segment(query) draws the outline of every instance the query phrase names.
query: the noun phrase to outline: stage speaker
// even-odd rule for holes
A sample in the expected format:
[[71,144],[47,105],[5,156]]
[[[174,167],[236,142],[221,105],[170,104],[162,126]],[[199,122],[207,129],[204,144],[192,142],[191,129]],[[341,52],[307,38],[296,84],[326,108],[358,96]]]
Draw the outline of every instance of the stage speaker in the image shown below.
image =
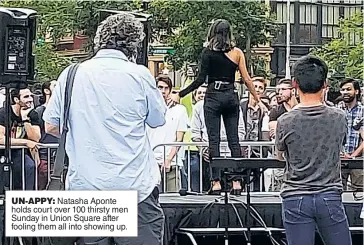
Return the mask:
[[35,68],[35,59],[33,53],[33,46],[36,35],[36,11],[28,9],[16,8],[8,8],[0,7],[0,84],[4,85],[7,84],[22,84],[22,85],[34,82]]
[[134,15],[144,26],[144,31],[146,35],[139,49],[137,60],[137,64],[140,64],[145,66],[148,67],[148,56],[149,42],[151,34],[151,25],[152,15],[142,13],[138,13],[126,11],[110,10],[100,10],[100,12],[99,17],[100,15],[99,24],[109,16],[116,14],[122,13],[126,13]]

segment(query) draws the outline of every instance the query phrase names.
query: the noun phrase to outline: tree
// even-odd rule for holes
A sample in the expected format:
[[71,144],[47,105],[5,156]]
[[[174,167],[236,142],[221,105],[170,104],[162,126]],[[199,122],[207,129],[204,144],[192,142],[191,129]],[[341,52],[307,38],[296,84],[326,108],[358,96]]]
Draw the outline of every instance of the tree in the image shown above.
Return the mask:
[[72,35],[74,31],[74,21],[76,2],[74,1],[52,1],[30,0],[10,1],[6,0],[1,2],[1,6],[10,7],[28,8],[37,11],[38,16],[37,19],[37,34],[36,41],[38,42],[35,48],[34,53],[36,57],[36,61],[35,68],[37,72],[36,77],[37,82],[42,82],[57,78],[61,71],[71,63],[71,59],[58,55],[55,51],[57,45],[62,38],[69,35]]
[[56,52],[54,52],[54,47],[50,44],[45,44],[42,46],[36,46],[35,52],[36,56],[36,72],[37,70],[36,78],[37,82],[43,83],[43,82],[52,80],[56,79],[65,68],[70,65],[72,61],[69,57],[65,57],[60,55]]
[[[37,73],[36,80],[39,82],[52,79],[56,79],[62,70],[68,66],[71,62],[71,58],[62,56],[56,53],[57,46],[62,38],[69,36],[73,36],[77,33],[81,32],[89,37],[89,43],[93,39],[99,20],[99,9],[130,10],[141,5],[141,1],[137,0],[126,2],[117,2],[109,0],[97,1],[72,0],[60,1],[28,0],[20,0],[16,1],[6,0],[0,1],[1,5],[5,7],[13,7],[28,8],[37,11],[38,16],[37,21],[37,44],[34,52],[36,56],[36,67]],[[90,50],[91,45],[85,49]]]
[[[363,46],[364,44],[363,13],[360,11],[353,15],[340,21],[339,30],[339,37],[332,40],[321,47],[313,50],[311,54],[321,57],[328,64],[331,74],[340,73],[347,77],[353,77],[351,78],[361,79],[363,74],[364,64],[363,56],[364,50]],[[334,89],[338,89],[338,81],[333,80],[333,85]],[[353,42],[353,37],[356,36],[356,43]]]
[[197,62],[201,53],[211,21],[220,18],[226,19],[232,24],[234,31],[234,35],[237,42],[237,46],[246,51],[248,67],[251,67],[251,48],[259,44],[266,44],[271,38],[269,33],[273,34],[277,31],[277,26],[274,22],[273,18],[266,15],[268,8],[265,4],[257,1],[184,1],[180,0],[176,1],[156,0],[151,3],[149,12],[153,14],[153,38],[162,42],[166,42],[175,48],[175,53],[169,57],[174,64],[176,69],[181,68],[185,62]]
[[77,21],[74,28],[80,32],[88,37],[88,45],[84,48],[88,51],[92,51],[93,46],[92,41],[95,35],[98,25],[100,21],[100,10],[106,9],[108,10],[129,11],[141,8],[142,0],[124,1],[114,1],[110,0],[96,1],[82,0],[78,0],[76,8],[77,9],[75,17]]
[[37,37],[41,39],[50,39],[51,43],[57,44],[60,39],[70,34],[73,34],[74,28],[73,28],[76,22],[75,15],[76,17],[76,1],[72,0],[64,1],[53,1],[31,0],[20,0],[16,1],[6,0],[5,1],[1,1],[1,5],[7,7],[12,7],[29,8],[37,11],[38,16],[37,21]]

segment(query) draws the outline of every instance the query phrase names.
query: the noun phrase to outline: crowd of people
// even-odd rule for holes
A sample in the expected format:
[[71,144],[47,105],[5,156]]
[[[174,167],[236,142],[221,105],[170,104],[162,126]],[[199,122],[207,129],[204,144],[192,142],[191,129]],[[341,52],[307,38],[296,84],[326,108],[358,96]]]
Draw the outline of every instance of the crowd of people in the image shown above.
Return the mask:
[[[166,146],[173,142],[209,142],[205,123],[203,107],[207,85],[203,84],[193,92],[193,109],[189,121],[187,110],[181,105],[170,104],[167,112],[176,105],[180,112],[169,120],[169,113],[166,118],[167,124],[159,129],[157,135],[168,134],[170,138],[158,137],[154,134],[152,138],[153,146],[156,156],[160,161],[160,165],[165,160],[167,176],[166,192],[178,192],[179,188],[187,189],[189,180],[191,190],[197,192],[215,192],[221,190],[217,169],[211,168],[209,162],[208,147],[188,147]],[[239,142],[260,142],[275,141],[277,119],[287,112],[292,110],[299,102],[296,89],[291,79],[280,79],[274,91],[266,92],[268,81],[260,77],[254,77],[253,82],[256,92],[268,109],[265,113],[256,103],[254,97],[250,95],[248,99],[242,98],[240,102],[240,115],[238,127]],[[348,122],[346,142],[342,152],[345,158],[353,158],[362,156],[363,147],[362,143],[363,135],[362,127],[363,113],[363,107],[361,103],[361,91],[358,81],[348,78],[340,82],[341,96],[334,103],[329,101],[323,95],[323,100],[327,106],[337,107],[345,111]],[[258,170],[253,185],[254,191],[279,191],[283,180],[283,170],[279,169],[269,170],[265,171],[264,176],[259,176]],[[362,189],[363,183],[363,170],[343,170],[343,183],[345,189]],[[241,147],[244,157],[251,158],[274,158],[273,148],[261,150],[261,147],[252,146],[248,154],[246,147]],[[167,104],[169,96],[173,91],[171,79],[167,76],[162,75],[157,78],[158,89],[160,87]],[[229,148],[225,145],[219,146],[223,156],[230,156]],[[227,142],[225,127],[221,124],[221,142]],[[202,186],[200,183],[201,171],[202,173]],[[165,158],[161,156],[165,150]],[[264,117],[270,118],[264,121]],[[348,187],[348,181],[352,185]],[[177,187],[176,183],[181,183]],[[264,178],[263,182],[260,177]]]
[[[142,23],[129,14],[118,14],[109,17],[99,25],[94,40],[96,56],[79,64],[73,87],[69,118],[64,122],[65,88],[70,67],[66,68],[55,81],[42,84],[40,101],[30,88],[11,90],[11,144],[26,147],[24,157],[25,183],[22,177],[22,166],[23,162],[21,149],[12,149],[14,189],[44,189],[48,181],[48,168],[55,153],[39,148],[39,143],[58,143],[64,123],[68,123],[69,130],[64,144],[69,161],[66,183],[67,190],[138,190],[138,238],[113,238],[113,244],[158,245],[163,243],[164,214],[159,202],[159,191],[176,192],[190,185],[193,191],[219,195],[222,189],[220,170],[210,166],[214,157],[227,156],[253,158],[267,158],[272,157],[286,160],[285,172],[275,170],[270,172],[274,181],[268,186],[260,185],[267,173],[254,172],[255,180],[253,187],[254,191],[267,190],[281,191],[283,200],[282,211],[289,244],[313,244],[315,217],[320,217],[319,228],[322,232],[324,240],[331,244],[350,245],[348,223],[340,196],[342,187],[363,191],[363,169],[340,172],[340,156],[346,158],[362,157],[364,144],[363,107],[360,102],[361,92],[358,82],[352,79],[345,79],[340,83],[341,99],[336,105],[327,101],[327,64],[315,57],[303,57],[294,65],[294,79],[283,79],[278,82],[275,92],[267,92],[267,80],[260,77],[250,77],[246,70],[244,55],[241,50],[235,47],[231,28],[227,20],[216,20],[209,29],[198,78],[191,84],[179,91],[173,91],[171,79],[163,74],[154,78],[146,67],[135,64],[139,45],[145,36]],[[235,73],[238,69],[249,91],[249,98],[239,98],[235,83]],[[234,176],[231,180],[231,194],[239,196],[245,187],[240,177]],[[276,149],[240,146],[238,142],[275,142]],[[0,143],[4,145],[6,116],[4,106],[0,110]],[[193,94],[194,105],[191,115],[180,100],[189,93]],[[83,239],[85,244],[111,244],[108,237]],[[312,202],[321,210],[304,217],[296,208],[301,206],[312,212]],[[202,143],[196,147],[181,147],[181,141]],[[330,220],[330,208],[336,208],[339,220]],[[220,142],[227,142],[228,147],[222,146]],[[36,168],[39,178],[35,183]],[[303,233],[302,240],[296,238]]]
[[[199,192],[206,192],[218,194],[221,190],[219,169],[211,168],[207,146],[194,146],[178,145],[178,143],[199,142],[208,143],[208,137],[204,115],[204,99],[207,88],[206,84],[201,85],[192,94],[193,109],[190,115],[183,103],[179,104],[171,102],[170,95],[175,92],[170,77],[162,74],[155,78],[157,88],[159,89],[168,107],[165,116],[166,123],[162,127],[154,128],[148,127],[147,134],[154,152],[154,156],[160,167],[165,186],[161,188],[163,192],[177,192],[182,188],[187,190],[189,184],[192,191]],[[38,165],[38,189],[44,189],[48,181],[48,169],[52,163],[57,149],[37,148],[37,143],[48,144],[57,144],[58,140],[55,136],[46,133],[42,117],[56,84],[55,80],[42,84],[41,91],[27,88],[19,90],[15,89],[11,91],[12,111],[12,144],[25,146],[29,149],[24,154],[25,178],[25,189],[31,190],[35,189],[35,165]],[[239,142],[261,142],[274,141],[277,123],[277,119],[287,112],[292,110],[299,102],[297,92],[291,79],[280,79],[274,91],[267,91],[268,81],[261,77],[253,77],[253,83],[257,94],[269,111],[263,111],[257,104],[253,96],[246,98],[241,98],[238,128]],[[346,142],[342,152],[343,156],[347,158],[361,157],[363,150],[363,107],[361,103],[361,92],[359,83],[353,79],[344,79],[340,84],[341,98],[334,102],[324,101],[329,106],[335,106],[345,111],[348,124]],[[253,191],[279,191],[283,180],[283,169],[267,169],[261,177],[259,172],[255,173],[256,179],[253,184]],[[363,185],[363,170],[342,170],[343,184],[345,189],[360,189]],[[14,163],[14,179],[13,188],[18,189],[23,189],[21,169],[22,159],[21,149],[12,150],[12,159]],[[261,147],[253,146],[248,152],[246,147],[241,147],[242,155],[248,158],[271,158],[274,154],[273,147],[264,147],[262,152]],[[1,131],[4,141],[5,109],[3,106],[0,110],[0,119]],[[222,156],[231,156],[229,147],[225,144],[221,144],[220,149]],[[227,141],[225,125],[221,124],[220,135],[222,143]],[[265,117],[270,119],[264,121]]]
[[[48,182],[48,165],[55,155],[56,149],[39,148],[39,143],[48,144],[57,144],[59,140],[55,137],[45,133],[44,122],[42,117],[57,81],[50,81],[42,84],[41,91],[32,88],[16,89],[12,89],[10,97],[11,101],[11,145],[25,147],[24,154],[22,149],[12,149],[11,154],[13,165],[12,171],[13,179],[12,188],[16,190],[26,189],[27,190],[44,189]],[[5,145],[5,128],[7,117],[5,107],[5,101],[2,101],[0,111],[0,143]],[[38,182],[36,182],[36,168],[38,172]],[[24,175],[22,172],[22,165],[24,165]],[[2,154],[5,154],[2,149]]]

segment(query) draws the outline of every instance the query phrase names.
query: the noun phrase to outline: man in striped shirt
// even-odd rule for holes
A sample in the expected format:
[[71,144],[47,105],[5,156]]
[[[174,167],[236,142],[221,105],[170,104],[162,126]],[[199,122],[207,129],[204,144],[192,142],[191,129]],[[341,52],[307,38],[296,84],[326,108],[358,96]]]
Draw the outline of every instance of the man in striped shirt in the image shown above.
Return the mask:
[[[340,89],[343,100],[345,104],[338,106],[345,111],[346,115],[347,125],[347,129],[346,142],[344,146],[344,154],[346,158],[362,157],[363,150],[364,146],[363,140],[364,136],[363,117],[364,107],[359,104],[361,93],[360,86],[358,82],[353,79],[348,78],[342,81],[340,85]],[[364,190],[363,189],[363,170],[343,170],[342,175],[344,189],[347,189],[347,184],[348,178],[350,175],[352,189],[360,191]]]

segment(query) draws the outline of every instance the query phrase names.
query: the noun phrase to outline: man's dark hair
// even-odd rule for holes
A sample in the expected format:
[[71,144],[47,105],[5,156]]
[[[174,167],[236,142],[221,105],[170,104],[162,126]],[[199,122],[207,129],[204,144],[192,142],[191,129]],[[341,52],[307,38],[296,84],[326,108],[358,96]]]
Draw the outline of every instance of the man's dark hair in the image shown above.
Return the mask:
[[305,56],[301,58],[295,63],[293,68],[295,81],[297,82],[298,86],[303,93],[316,93],[320,91],[324,87],[328,72],[328,68],[325,62],[319,58],[314,56]]
[[172,85],[173,87],[171,79],[170,80],[169,76],[164,75],[160,75],[156,78],[156,82],[158,86],[158,82],[162,81],[162,82],[166,83],[170,90],[172,90]]
[[292,79],[284,78],[279,80],[277,85],[284,84],[286,84],[292,86]]
[[351,78],[347,78],[340,82],[340,83],[339,87],[341,88],[345,85],[349,83],[353,84],[354,90],[358,90],[358,95],[356,96],[357,100],[360,100],[361,96],[361,89],[360,85],[358,81]]
[[16,88],[14,88],[10,91],[10,95],[11,103],[13,106],[15,103],[15,98],[21,99],[20,98],[20,90]]
[[263,77],[253,77],[252,80],[253,82],[257,81],[263,83],[264,87],[265,90],[268,84],[268,81]]
[[43,95],[39,98],[39,102],[40,104],[44,104],[46,101],[46,94],[44,90],[46,89],[50,90],[51,82],[49,81],[47,81],[43,83],[41,87],[41,93]]

